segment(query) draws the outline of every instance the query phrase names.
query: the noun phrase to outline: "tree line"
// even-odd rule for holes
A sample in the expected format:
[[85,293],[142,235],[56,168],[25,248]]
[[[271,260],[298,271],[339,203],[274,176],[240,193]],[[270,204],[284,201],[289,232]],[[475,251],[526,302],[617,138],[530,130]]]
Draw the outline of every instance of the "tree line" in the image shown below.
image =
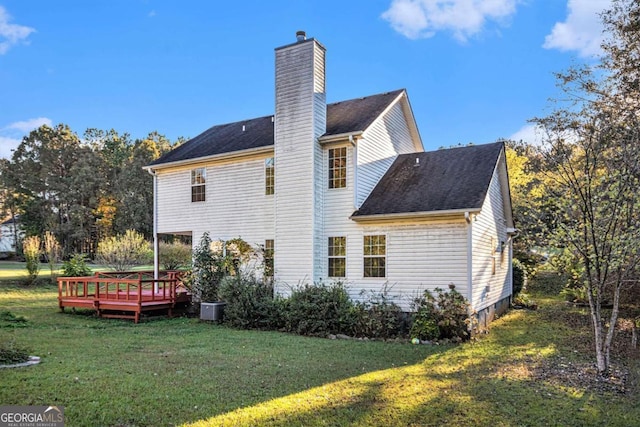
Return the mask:
[[595,65],[575,66],[556,75],[562,96],[555,100],[548,115],[532,119],[542,136],[542,145],[511,144],[510,175],[515,218],[521,231],[515,256],[527,262],[531,270],[539,261],[533,247],[546,248],[553,252],[552,263],[567,279],[564,292],[589,306],[597,368],[599,373],[606,376],[610,368],[612,344],[622,307],[634,318],[634,335],[640,319],[637,306],[640,284],[640,139],[640,2],[632,0],[613,0],[611,7],[600,14],[604,29],[603,53]]
[[49,230],[60,243],[63,257],[67,258],[75,253],[94,255],[99,241],[106,238],[124,233],[128,230],[135,230],[148,239],[153,238],[153,177],[142,168],[184,141],[182,138],[172,142],[158,132],[151,132],[145,138],[133,140],[128,133],[119,133],[113,130],[88,129],[81,138],[67,125],[59,124],[53,127],[44,125],[30,132],[13,152],[11,159],[0,159],[0,206],[3,216],[19,217],[20,226],[27,236],[42,236]]

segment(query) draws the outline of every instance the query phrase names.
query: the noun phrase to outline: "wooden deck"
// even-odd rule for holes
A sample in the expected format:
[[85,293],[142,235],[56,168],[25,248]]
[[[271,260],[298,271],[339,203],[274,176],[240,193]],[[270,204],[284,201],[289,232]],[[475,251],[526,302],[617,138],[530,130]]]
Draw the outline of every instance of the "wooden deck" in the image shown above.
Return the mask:
[[64,312],[65,308],[84,308],[96,310],[99,317],[132,319],[135,323],[139,322],[141,314],[145,312],[158,312],[163,313],[171,317],[175,309],[180,306],[186,306],[191,300],[191,295],[182,285],[180,273],[175,271],[162,272],[157,280],[153,278],[153,272],[97,272],[94,276],[80,277],[61,277],[57,278],[59,294],[58,298],[60,310]]

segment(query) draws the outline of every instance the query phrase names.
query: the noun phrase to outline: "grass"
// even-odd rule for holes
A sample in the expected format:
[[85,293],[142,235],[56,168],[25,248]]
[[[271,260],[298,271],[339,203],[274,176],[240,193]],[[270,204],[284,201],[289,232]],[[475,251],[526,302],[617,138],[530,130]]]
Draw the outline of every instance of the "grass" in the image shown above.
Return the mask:
[[[28,275],[25,262],[13,261],[6,261],[2,260],[0,263],[0,281],[22,281],[26,280]],[[51,271],[48,263],[41,263],[38,278],[41,280],[46,280],[50,278]],[[102,265],[96,264],[87,264],[92,271],[109,271],[109,269]],[[61,275],[62,264],[59,263],[54,266],[54,275]],[[147,265],[132,268],[132,270],[153,270],[153,266]]]
[[5,405],[63,405],[68,426],[159,426],[166,425],[209,426],[297,425],[418,426],[443,425],[487,426],[590,425],[626,426],[636,424],[640,418],[637,388],[638,358],[627,360],[631,386],[625,395],[594,391],[588,388],[539,378],[539,366],[564,361],[583,363],[592,357],[583,344],[577,347],[575,337],[584,344],[583,325],[564,322],[565,307],[559,299],[539,296],[540,311],[512,311],[494,323],[490,334],[460,346],[416,346],[411,344],[315,339],[273,332],[241,331],[185,318],[152,320],[136,325],[127,321],[97,319],[89,315],[60,314],[56,308],[56,290],[52,287],[23,288],[0,283],[0,311],[7,310],[27,320],[22,327],[0,327],[0,340],[28,348],[43,359],[38,366],[0,371],[0,402]]

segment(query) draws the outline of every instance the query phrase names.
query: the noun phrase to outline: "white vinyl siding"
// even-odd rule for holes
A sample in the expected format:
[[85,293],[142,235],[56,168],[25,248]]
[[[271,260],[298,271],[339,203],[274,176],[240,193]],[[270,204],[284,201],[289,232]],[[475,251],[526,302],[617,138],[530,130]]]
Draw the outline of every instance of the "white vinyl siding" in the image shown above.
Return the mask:
[[363,138],[358,141],[358,151],[357,160],[358,164],[356,206],[360,206],[394,161],[398,154],[402,154],[415,152],[415,144],[411,137],[405,115],[398,101],[363,134]]
[[158,193],[158,210],[157,217],[159,233],[192,233],[195,245],[205,231],[209,231],[212,239],[221,239],[225,240],[236,237],[241,237],[249,243],[255,246],[274,236],[274,197],[264,196],[264,158],[257,159],[218,164],[213,163],[205,166],[207,175],[206,202],[191,203],[191,193],[187,190],[190,180],[191,169],[184,169],[157,173]]
[[[388,224],[376,226],[362,226],[352,235],[347,235],[347,275],[346,282],[351,298],[359,299],[368,293],[378,293],[387,288],[390,297],[406,311],[410,311],[412,299],[427,290],[432,292],[437,288],[447,289],[452,282],[461,293],[466,285],[467,236],[464,219],[452,221],[436,221],[419,224]],[[364,253],[363,240],[365,235],[386,235],[386,258],[385,263],[386,277],[364,277],[363,264]]]
[[277,166],[275,170],[275,269],[276,289],[286,295],[291,287],[304,281],[313,282],[324,268],[326,252],[322,250],[326,244],[322,239],[322,201],[323,183],[317,179],[322,173],[322,150],[316,139],[326,131],[326,104],[324,90],[324,49],[314,40],[307,41],[276,49],[276,97],[275,134],[275,161]]
[[[509,272],[508,255],[509,248],[508,241],[502,191],[498,172],[502,164],[498,165],[494,172],[489,188],[488,195],[483,204],[480,214],[475,217],[472,227],[473,240],[472,251],[473,256],[472,263],[472,281],[473,285],[472,296],[473,305],[476,310],[480,310],[509,296],[511,289],[511,285]],[[504,241],[504,248],[502,252],[497,249],[501,246]]]

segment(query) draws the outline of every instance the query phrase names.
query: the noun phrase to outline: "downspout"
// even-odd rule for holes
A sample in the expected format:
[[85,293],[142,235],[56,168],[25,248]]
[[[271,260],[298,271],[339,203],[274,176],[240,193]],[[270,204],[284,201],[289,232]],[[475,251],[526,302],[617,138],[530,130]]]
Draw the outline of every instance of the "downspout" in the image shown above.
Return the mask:
[[474,310],[475,309],[474,305],[473,296],[473,274],[472,270],[473,264],[472,260],[473,252],[473,244],[472,223],[473,217],[469,212],[465,212],[464,216],[467,224],[467,300]]
[[507,241],[508,245],[508,273],[510,280],[510,304],[513,300],[513,239],[519,234],[519,230],[514,228],[512,229],[507,229],[508,239]]
[[359,208],[358,203],[358,165],[357,146],[356,141],[353,136],[354,135],[349,135],[349,142],[352,144],[354,152],[353,157],[353,179],[354,183],[353,202],[354,210],[357,210]]
[[149,168],[148,171],[153,177],[153,238],[154,258],[153,262],[154,264],[154,268],[155,292],[158,292],[159,266],[159,250],[158,227],[158,221],[157,217],[158,212],[157,205],[157,175],[153,169]]

